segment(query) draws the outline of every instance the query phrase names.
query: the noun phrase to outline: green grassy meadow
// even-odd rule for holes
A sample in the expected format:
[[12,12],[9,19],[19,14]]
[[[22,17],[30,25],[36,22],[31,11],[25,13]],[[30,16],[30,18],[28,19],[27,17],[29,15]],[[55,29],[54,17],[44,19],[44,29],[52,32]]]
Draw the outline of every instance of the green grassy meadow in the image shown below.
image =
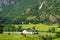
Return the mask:
[[[24,29],[31,28],[31,30],[33,26],[37,29],[35,30],[44,31],[48,31],[48,29],[52,29],[50,28],[54,27],[56,32],[59,32],[59,29],[57,24],[50,25],[38,24],[22,24],[21,27],[22,25],[22,29]],[[13,25],[16,27],[18,27],[18,25]]]
[[[51,29],[53,27],[55,28],[55,32],[60,32],[60,28],[59,29],[57,24],[53,24],[53,25],[44,25],[44,24],[22,24],[22,29],[31,28],[32,29],[33,26],[35,26],[36,30],[41,31],[41,32],[38,32],[39,34],[27,34],[26,37],[23,36],[21,34],[10,34],[9,36],[8,34],[0,34],[0,40],[43,40],[43,39],[41,39],[42,36],[46,37],[46,35],[51,36],[52,38],[54,38],[53,40],[60,40],[60,38],[56,38],[56,36],[57,34],[56,33],[50,33],[50,32],[48,32],[50,28]],[[14,25],[17,29],[18,25]],[[13,24],[12,24],[13,25]]]

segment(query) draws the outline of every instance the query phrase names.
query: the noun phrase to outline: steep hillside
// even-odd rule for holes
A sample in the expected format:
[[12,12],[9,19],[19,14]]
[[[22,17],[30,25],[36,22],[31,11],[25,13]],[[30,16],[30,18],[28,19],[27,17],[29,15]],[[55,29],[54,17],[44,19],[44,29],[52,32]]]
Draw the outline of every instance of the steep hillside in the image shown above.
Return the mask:
[[20,18],[24,15],[25,15],[25,11],[34,5],[35,5],[36,1],[36,0],[35,1],[31,0],[18,0],[15,4],[5,5],[7,6],[4,5],[0,8],[2,8],[2,12],[0,14],[0,18],[2,21],[1,22],[5,23],[5,22],[9,21],[7,22],[12,22],[13,21],[17,19],[15,18],[19,18],[23,19],[24,18]]
[[[48,22],[56,23],[57,21],[56,17],[58,17],[59,18],[59,15],[60,15],[60,1],[59,0],[45,0],[45,3],[43,3],[44,2],[44,0],[16,0],[16,1],[15,0],[9,0],[9,1],[5,0],[5,2],[1,2],[4,3],[4,4],[1,4],[1,6],[0,7],[1,9],[0,10],[3,10],[0,12],[0,23],[15,23],[15,24],[18,24],[23,22],[23,23],[29,23],[30,22],[30,23],[43,23],[43,22],[47,22],[48,21]],[[7,5],[7,4],[5,5],[5,2],[7,2],[10,5]],[[14,4],[11,4],[12,3],[14,2]],[[42,9],[39,9],[39,7]],[[55,15],[55,16],[52,15]],[[55,17],[55,16],[57,16]],[[10,3],[10,4],[9,3]],[[57,15],[58,14],[58,15]]]

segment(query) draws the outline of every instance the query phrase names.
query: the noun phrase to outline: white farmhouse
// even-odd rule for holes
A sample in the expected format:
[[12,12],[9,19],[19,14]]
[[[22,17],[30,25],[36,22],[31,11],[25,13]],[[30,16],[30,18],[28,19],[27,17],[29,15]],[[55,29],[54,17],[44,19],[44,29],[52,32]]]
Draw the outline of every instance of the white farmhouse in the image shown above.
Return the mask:
[[31,31],[23,30],[23,32],[21,33],[26,34],[33,34],[33,32]]

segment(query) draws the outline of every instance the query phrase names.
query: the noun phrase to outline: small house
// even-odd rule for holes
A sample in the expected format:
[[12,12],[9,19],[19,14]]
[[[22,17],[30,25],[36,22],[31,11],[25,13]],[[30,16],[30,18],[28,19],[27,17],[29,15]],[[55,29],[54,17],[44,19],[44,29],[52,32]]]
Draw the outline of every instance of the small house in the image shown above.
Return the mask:
[[21,33],[26,34],[33,34],[33,31],[27,30],[23,30],[23,32]]
[[32,30],[23,30],[23,32],[21,33],[26,34],[38,34],[38,32],[36,31],[33,32]]

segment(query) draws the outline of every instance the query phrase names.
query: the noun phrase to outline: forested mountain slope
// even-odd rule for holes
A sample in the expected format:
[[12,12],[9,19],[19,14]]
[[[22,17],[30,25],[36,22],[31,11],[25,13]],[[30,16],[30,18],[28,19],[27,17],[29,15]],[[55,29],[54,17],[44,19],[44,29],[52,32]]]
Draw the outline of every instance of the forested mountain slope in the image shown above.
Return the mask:
[[[30,23],[47,23],[47,21],[51,23],[57,23],[57,20],[56,17],[59,18],[59,15],[60,15],[60,0],[9,0],[9,1],[5,0],[5,2],[4,2],[4,0],[2,1],[2,3],[0,4],[0,23],[4,24],[3,23],[9,23],[10,24],[10,23],[13,23],[13,24],[19,24],[23,22],[23,23],[29,23],[30,22]],[[39,7],[41,7],[41,9],[39,10]],[[7,2],[6,4],[4,3]],[[45,1],[45,3],[43,3]],[[1,0],[0,1],[1,2]],[[57,16],[55,17],[55,16]]]

